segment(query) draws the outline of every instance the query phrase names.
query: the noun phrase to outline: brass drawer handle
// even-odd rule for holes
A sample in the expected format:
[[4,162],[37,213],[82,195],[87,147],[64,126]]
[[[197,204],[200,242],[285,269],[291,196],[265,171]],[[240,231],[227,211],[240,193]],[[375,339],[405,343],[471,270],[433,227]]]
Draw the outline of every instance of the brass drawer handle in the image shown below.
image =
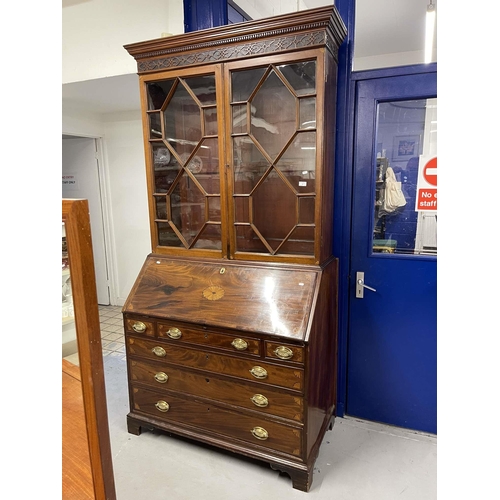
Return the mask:
[[155,406],[159,411],[163,412],[167,412],[169,409],[169,405],[166,401],[160,400],[155,404]]
[[181,338],[182,334],[181,330],[175,327],[171,327],[167,332],[168,337],[172,338],[173,339],[177,339]]
[[253,404],[259,407],[267,407],[268,405],[268,399],[264,396],[260,394],[256,394],[251,398],[250,398]]
[[168,376],[166,373],[162,372],[157,372],[154,376],[154,378],[157,382],[162,383],[166,383],[168,380]]
[[154,354],[159,357],[164,357],[166,356],[166,352],[164,348],[157,346],[155,346],[152,350],[153,354]]
[[263,368],[259,366],[255,366],[250,370],[249,370],[252,375],[256,378],[259,379],[263,379],[267,377],[267,371]]
[[248,344],[245,340],[238,338],[236,339],[234,339],[231,344],[236,350],[242,351],[247,349],[248,345]]
[[269,436],[268,432],[263,428],[257,426],[252,429],[251,432],[254,437],[260,440],[267,440]]
[[276,348],[274,352],[276,356],[280,358],[281,359],[291,359],[293,356],[293,351],[290,349],[284,346],[278,346],[280,347]]
[[140,333],[142,333],[146,331],[147,327],[146,324],[140,321],[136,321],[132,326],[132,328],[135,332]]

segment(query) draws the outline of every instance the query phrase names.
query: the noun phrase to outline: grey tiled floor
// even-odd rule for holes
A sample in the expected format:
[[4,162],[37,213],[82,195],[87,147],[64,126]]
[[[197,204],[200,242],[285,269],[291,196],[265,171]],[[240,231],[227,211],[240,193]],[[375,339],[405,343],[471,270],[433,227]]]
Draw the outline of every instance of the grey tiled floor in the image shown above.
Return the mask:
[[124,360],[125,358],[125,345],[123,325],[123,320],[121,310],[121,306],[99,306],[99,311],[101,330],[102,347],[103,357],[108,356],[114,356]]

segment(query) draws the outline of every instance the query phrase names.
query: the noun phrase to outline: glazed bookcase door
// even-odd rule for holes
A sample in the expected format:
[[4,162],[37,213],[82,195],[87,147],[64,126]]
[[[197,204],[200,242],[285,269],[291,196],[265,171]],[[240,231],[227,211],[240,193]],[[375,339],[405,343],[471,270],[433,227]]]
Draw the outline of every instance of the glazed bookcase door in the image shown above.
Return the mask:
[[161,73],[141,78],[142,104],[145,116],[144,129],[152,242],[154,252],[180,254],[187,252],[201,256],[221,257],[227,246],[225,219],[225,208],[224,155],[222,142],[223,132],[222,82],[220,76],[220,66],[212,66],[199,69]]
[[297,55],[264,58],[252,61],[251,67],[242,63],[227,64],[225,80],[229,88],[228,152],[229,178],[231,193],[229,201],[231,254],[233,258],[264,260],[315,260],[318,250],[320,195],[321,169],[320,124],[318,118],[322,99],[321,86],[322,64],[317,52],[309,51],[297,59]]

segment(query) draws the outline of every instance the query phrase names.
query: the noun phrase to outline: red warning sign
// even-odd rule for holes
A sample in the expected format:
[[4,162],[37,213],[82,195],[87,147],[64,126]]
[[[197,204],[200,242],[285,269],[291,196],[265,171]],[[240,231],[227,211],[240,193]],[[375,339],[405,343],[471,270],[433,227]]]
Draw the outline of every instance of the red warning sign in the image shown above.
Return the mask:
[[430,184],[434,186],[437,186],[437,157],[434,157],[425,164],[423,172],[424,179]]
[[418,180],[416,205],[415,210],[418,211],[437,211],[437,157],[427,158],[422,156],[420,159],[420,165]]

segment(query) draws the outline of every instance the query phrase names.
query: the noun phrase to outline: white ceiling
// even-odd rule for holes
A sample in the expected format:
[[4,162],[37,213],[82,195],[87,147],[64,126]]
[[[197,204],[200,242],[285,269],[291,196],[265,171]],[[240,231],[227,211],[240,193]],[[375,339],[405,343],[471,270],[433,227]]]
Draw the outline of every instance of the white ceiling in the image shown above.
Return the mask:
[[[356,8],[355,57],[367,57],[393,53],[423,50],[426,6],[429,0],[357,0]],[[68,108],[102,114],[140,110],[138,78],[136,74],[130,74],[62,85],[62,94],[63,108]],[[332,4],[332,0],[280,0],[280,2],[269,2],[269,0],[235,0],[247,13],[256,12],[256,8],[260,9],[260,17],[277,14],[275,6],[279,5],[282,13],[297,11],[297,5],[313,8]],[[269,5],[272,5],[273,12],[269,12]]]

